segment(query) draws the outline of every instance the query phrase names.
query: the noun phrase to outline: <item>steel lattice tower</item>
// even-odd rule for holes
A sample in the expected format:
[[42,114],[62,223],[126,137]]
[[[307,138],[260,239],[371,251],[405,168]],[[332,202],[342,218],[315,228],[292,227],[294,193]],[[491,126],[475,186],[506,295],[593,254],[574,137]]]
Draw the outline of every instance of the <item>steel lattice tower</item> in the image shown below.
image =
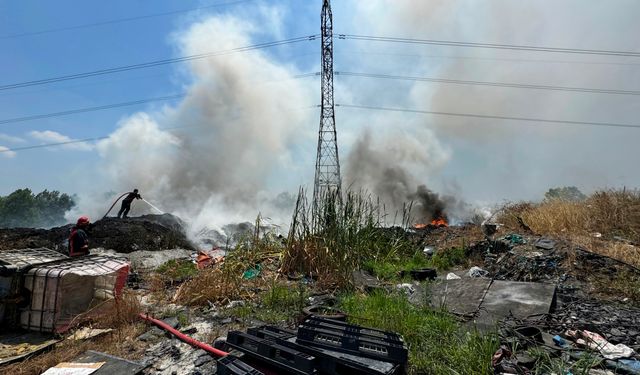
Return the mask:
[[330,0],[324,0],[321,15],[321,46],[322,56],[321,79],[321,108],[315,176],[313,206],[314,212],[319,209],[319,205],[322,197],[329,192],[336,193],[339,200],[341,187],[341,181],[335,121],[334,90],[333,77],[333,39],[332,14]]

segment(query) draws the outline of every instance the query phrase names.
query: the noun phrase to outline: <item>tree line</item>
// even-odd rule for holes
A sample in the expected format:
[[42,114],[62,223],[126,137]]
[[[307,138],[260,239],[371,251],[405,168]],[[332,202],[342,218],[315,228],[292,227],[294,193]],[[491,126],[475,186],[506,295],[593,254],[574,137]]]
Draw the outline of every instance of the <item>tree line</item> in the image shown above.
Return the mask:
[[75,206],[74,198],[68,194],[57,191],[53,191],[45,190],[35,195],[29,188],[19,189],[6,196],[0,196],[0,227],[10,228],[15,227],[50,227],[67,223],[64,217],[66,212]]

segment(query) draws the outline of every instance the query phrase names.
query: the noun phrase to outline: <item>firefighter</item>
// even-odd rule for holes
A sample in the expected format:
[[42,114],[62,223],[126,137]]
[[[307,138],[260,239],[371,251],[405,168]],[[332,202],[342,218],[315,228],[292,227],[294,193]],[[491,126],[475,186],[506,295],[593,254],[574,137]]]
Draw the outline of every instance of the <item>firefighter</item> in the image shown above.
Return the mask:
[[122,215],[122,218],[127,218],[127,214],[128,214],[131,207],[131,203],[132,203],[134,199],[142,199],[141,195],[138,193],[138,189],[134,189],[133,192],[129,192],[127,196],[123,199],[120,211],[118,213],[118,217],[119,219]]
[[77,220],[77,224],[72,228],[69,238],[69,256],[73,257],[87,255],[89,254],[89,247],[88,236],[86,231],[90,224],[90,219],[86,216],[82,216]]

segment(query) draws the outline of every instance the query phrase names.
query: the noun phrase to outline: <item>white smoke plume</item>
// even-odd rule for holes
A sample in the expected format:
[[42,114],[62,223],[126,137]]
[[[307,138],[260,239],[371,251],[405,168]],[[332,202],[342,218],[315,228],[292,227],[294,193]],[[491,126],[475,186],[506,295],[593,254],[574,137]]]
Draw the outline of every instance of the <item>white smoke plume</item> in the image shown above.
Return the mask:
[[[311,121],[313,95],[309,95],[310,83],[294,79],[299,72],[291,66],[279,63],[263,51],[257,50],[246,53],[231,54],[191,61],[187,69],[192,82],[186,87],[187,97],[175,107],[168,106],[159,111],[135,114],[121,121],[117,129],[109,138],[98,143],[97,149],[102,159],[99,169],[116,197],[122,192],[138,188],[144,198],[164,211],[173,213],[190,222],[193,232],[205,227],[210,228],[233,222],[251,220],[264,208],[267,215],[278,215],[282,212],[283,195],[271,200],[263,198],[278,193],[266,194],[272,175],[285,175],[291,162],[289,149],[306,138],[305,129]],[[249,23],[230,16],[219,16],[195,23],[177,37],[180,55],[191,55],[213,50],[222,50],[254,44],[253,34],[256,29]],[[91,209],[89,201],[98,202],[91,214],[102,217],[104,199],[85,199],[78,207],[86,213]],[[149,208],[143,202],[135,201],[133,214]],[[290,217],[288,207],[281,217],[273,218],[279,222]]]

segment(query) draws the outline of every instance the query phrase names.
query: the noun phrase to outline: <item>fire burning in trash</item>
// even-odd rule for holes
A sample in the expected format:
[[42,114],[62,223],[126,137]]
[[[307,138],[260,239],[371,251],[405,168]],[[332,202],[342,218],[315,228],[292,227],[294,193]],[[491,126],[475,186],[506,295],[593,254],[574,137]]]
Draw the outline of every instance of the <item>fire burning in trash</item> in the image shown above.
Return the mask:
[[449,225],[447,220],[445,216],[441,215],[439,215],[432,219],[430,223],[417,223],[413,225],[413,229],[418,229],[435,228],[448,227]]
[[440,216],[440,217],[435,218],[431,221],[431,225],[438,227],[448,227],[448,223],[445,217]]

